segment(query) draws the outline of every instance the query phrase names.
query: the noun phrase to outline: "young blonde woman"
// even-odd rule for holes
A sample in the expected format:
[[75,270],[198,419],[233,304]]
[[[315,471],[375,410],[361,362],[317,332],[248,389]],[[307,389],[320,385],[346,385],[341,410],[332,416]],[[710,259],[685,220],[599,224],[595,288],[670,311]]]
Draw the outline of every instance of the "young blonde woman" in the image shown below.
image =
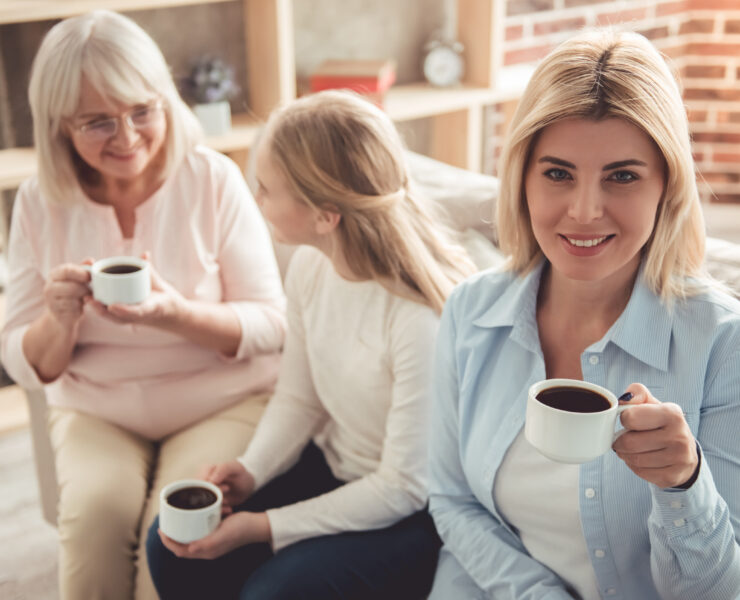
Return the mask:
[[[26,389],[44,387],[50,406],[49,427],[59,485],[60,595],[62,599],[129,599],[133,596],[140,527],[147,527],[156,513],[160,485],[191,473],[204,459],[223,460],[244,449],[275,381],[285,329],[284,297],[268,231],[237,167],[229,159],[198,145],[199,126],[178,95],[163,56],[152,39],[131,20],[110,12],[99,11],[57,23],[45,37],[34,62],[29,91],[39,163],[37,175],[21,185],[14,207],[9,246],[9,278],[2,346],[2,362],[14,379]],[[86,259],[148,255],[152,272],[152,295],[139,305],[103,305],[91,299]],[[137,597],[154,596],[145,563],[138,573]],[[218,439],[220,444],[201,445],[203,439]]]
[[[437,347],[432,424],[430,510],[444,544],[431,598],[452,598],[541,599],[718,600],[740,597],[740,446],[736,443],[740,415],[740,304],[703,277],[704,226],[698,197],[687,120],[678,86],[660,53],[639,34],[598,31],[580,34],[553,51],[536,70],[514,117],[501,166],[502,183],[497,222],[502,247],[511,257],[508,271],[481,273],[455,290],[444,310]],[[632,406],[620,416],[626,431],[613,445],[613,452],[581,465],[559,464],[542,456],[522,437],[528,386],[545,378],[581,379],[602,385]]]
[[271,116],[257,159],[258,200],[277,240],[302,245],[292,257],[286,281],[289,329],[277,388],[254,437],[241,459],[208,467],[203,475],[223,488],[229,512],[213,535],[184,546],[165,537],[153,523],[147,546],[149,565],[161,598],[196,598],[215,590],[224,597],[255,598],[423,598],[431,586],[439,543],[426,508],[427,422],[432,351],[441,309],[452,286],[474,270],[463,250],[452,244],[411,188],[400,139],[388,117],[371,103],[344,92],[326,92],[299,100]]

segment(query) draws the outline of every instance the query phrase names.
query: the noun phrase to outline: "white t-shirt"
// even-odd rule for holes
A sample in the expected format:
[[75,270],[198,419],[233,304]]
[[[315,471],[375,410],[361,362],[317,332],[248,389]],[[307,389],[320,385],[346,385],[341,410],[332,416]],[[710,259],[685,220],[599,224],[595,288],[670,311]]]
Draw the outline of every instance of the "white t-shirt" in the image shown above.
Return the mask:
[[578,492],[579,465],[557,463],[541,455],[526,439],[522,429],[509,448],[497,472],[493,489],[493,499],[503,518],[518,531],[523,544],[531,556],[557,574],[585,600],[599,600],[597,581],[590,561],[580,520]]
[[293,255],[286,278],[289,330],[275,393],[241,462],[254,476],[259,487],[294,465],[307,442],[313,438],[322,450],[335,477],[350,482],[329,493],[302,502],[268,511],[275,550],[303,539],[347,531],[369,530],[388,526],[423,507],[427,499],[427,424],[431,372],[438,317],[431,308],[391,293],[376,281],[347,281],[337,274],[327,256],[314,248],[302,247]]

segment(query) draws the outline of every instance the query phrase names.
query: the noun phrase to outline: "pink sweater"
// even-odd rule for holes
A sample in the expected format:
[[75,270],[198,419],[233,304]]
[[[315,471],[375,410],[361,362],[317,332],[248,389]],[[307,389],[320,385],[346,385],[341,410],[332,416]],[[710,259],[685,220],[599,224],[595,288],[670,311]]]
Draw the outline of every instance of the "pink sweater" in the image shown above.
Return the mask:
[[75,353],[66,371],[55,381],[45,386],[49,403],[96,415],[150,439],[159,439],[234,403],[245,395],[273,389],[285,332],[285,301],[268,230],[236,165],[229,158],[200,146],[189,153],[181,165],[154,195],[137,208],[134,237],[123,239],[113,207],[92,202],[81,192],[67,204],[54,204],[42,198],[35,177],[23,183],[15,200],[8,252],[9,282],[6,299],[6,321],[2,336],[2,361],[7,371],[23,388],[40,388],[42,383],[22,352],[22,341],[27,328],[44,310],[42,292],[48,272],[58,264],[116,255],[139,255],[148,249],[154,268],[187,298],[211,302],[227,302],[241,323],[242,337],[236,358],[230,359],[175,335],[151,327],[110,323],[88,309],[83,316]]

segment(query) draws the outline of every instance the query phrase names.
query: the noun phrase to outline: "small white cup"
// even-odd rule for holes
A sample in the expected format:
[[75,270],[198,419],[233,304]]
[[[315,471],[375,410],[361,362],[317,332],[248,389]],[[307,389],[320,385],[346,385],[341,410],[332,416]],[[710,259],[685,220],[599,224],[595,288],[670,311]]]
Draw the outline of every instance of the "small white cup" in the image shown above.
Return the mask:
[[[624,430],[615,433],[617,418],[628,406],[619,406],[616,396],[608,390],[598,385],[584,381],[567,379],[548,379],[536,383],[531,386],[528,393],[525,427],[525,437],[540,453],[554,461],[574,464],[587,462],[597,458],[609,450],[616,439]],[[544,390],[564,387],[578,388],[593,392],[605,398],[609,405],[606,409],[596,412],[578,412],[554,408],[545,404],[537,399],[537,395]]]
[[[91,276],[91,285],[94,299],[105,305],[117,303],[128,304],[140,303],[148,297],[151,291],[150,270],[149,263],[141,258],[130,256],[116,256],[97,260],[89,269]],[[123,267],[128,266],[136,268],[129,272],[112,273],[106,271],[118,266]]]
[[[177,542],[185,544],[202,538],[214,531],[220,522],[223,496],[219,487],[209,482],[196,479],[187,479],[170,483],[161,490],[160,497],[159,528],[170,538]],[[201,508],[177,508],[168,501],[169,496],[173,493],[188,487],[206,488],[215,494],[216,499],[213,503]]]

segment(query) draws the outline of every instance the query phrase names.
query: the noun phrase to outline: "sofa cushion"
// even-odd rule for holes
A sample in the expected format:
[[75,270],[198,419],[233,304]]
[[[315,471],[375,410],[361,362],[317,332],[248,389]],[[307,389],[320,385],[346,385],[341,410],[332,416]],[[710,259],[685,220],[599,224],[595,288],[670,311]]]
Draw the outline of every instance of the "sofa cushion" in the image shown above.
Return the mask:
[[490,240],[495,242],[493,222],[493,211],[499,188],[497,178],[457,168],[419,154],[407,152],[407,161],[414,181],[419,188],[423,196],[431,200],[444,211],[452,228],[459,232],[463,232],[471,228],[479,232]]
[[726,240],[709,237],[706,242],[706,248],[705,265],[710,275],[716,279],[724,283],[736,297],[740,298],[740,245]]

